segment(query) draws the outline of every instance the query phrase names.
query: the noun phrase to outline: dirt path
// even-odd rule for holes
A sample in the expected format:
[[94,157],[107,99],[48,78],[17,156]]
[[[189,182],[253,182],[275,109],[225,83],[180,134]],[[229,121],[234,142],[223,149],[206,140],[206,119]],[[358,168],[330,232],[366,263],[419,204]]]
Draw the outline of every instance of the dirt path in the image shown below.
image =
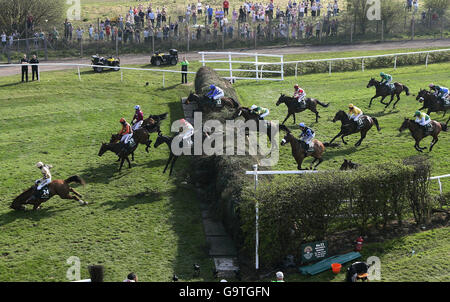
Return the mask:
[[[377,43],[368,43],[349,45],[325,46],[308,46],[286,47],[272,47],[253,49],[228,49],[228,51],[247,53],[252,53],[256,52],[268,54],[276,54],[280,55],[295,54],[317,53],[330,52],[368,50],[383,50],[400,49],[434,47],[450,47],[450,39],[445,39],[441,40],[430,40],[408,41]],[[121,65],[142,64],[149,64],[150,55],[145,55],[141,54],[137,55],[133,54],[120,56],[121,61]],[[44,63],[60,63],[83,64],[90,64],[90,58],[81,58],[75,59],[71,58],[48,61]],[[0,76],[6,76],[20,74],[20,67],[0,67]],[[75,67],[65,66],[40,66],[40,72],[47,71],[71,69]],[[198,61],[201,57],[197,51],[187,53],[186,58],[191,61]],[[220,55],[215,55],[208,58],[218,58],[223,57]]]

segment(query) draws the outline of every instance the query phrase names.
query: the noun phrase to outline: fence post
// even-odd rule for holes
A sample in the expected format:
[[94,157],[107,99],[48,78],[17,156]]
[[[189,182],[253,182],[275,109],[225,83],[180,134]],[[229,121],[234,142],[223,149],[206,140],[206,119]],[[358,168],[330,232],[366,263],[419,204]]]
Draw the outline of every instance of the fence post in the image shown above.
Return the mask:
[[79,81],[81,81],[80,68],[81,67],[77,66],[78,71],[78,75]]
[[80,57],[83,57],[83,47],[82,38],[80,41]]
[[362,70],[364,73],[364,57],[362,60]]
[[9,65],[11,63],[10,48],[11,45],[9,45],[9,41],[6,43],[8,43],[7,48],[7,55]]
[[429,53],[427,53],[426,58],[426,63],[425,61],[426,69],[428,65]]
[[297,62],[295,66],[295,78],[297,78],[297,74],[298,62]]
[[394,61],[394,69],[396,69],[397,63],[397,56],[395,56]]
[[232,64],[231,53],[228,53],[229,64],[230,76],[230,81],[234,80],[233,79],[232,66]]
[[205,61],[204,52],[201,53],[202,57],[202,66],[205,66]]
[[[259,208],[258,201],[256,201],[255,208],[255,269],[258,270],[259,268],[259,256],[258,252],[259,244],[259,227],[258,223],[259,217]],[[256,164],[252,167],[254,167],[255,193],[256,194],[258,183],[258,165]]]
[[283,56],[281,56],[281,80],[284,80],[284,69]]
[[255,63],[256,79],[258,79],[258,56],[259,55],[255,54]]
[[165,88],[165,72],[163,72],[163,83],[162,81],[163,85],[163,88]]
[[123,82],[123,71],[121,69],[121,82]]
[[329,61],[329,75],[331,75],[331,69],[332,61]]

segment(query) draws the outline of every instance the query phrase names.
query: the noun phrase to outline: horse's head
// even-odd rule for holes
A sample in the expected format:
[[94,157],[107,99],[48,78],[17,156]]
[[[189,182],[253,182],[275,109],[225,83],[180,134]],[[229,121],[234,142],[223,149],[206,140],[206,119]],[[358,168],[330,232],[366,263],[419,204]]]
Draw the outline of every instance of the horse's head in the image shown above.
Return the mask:
[[404,120],[402,124],[398,130],[400,131],[398,132],[402,132],[402,131],[408,128],[410,120],[408,118],[404,118]]
[[367,85],[367,88],[369,88],[373,86],[377,86],[375,85],[378,84],[377,80],[375,78],[371,78]]
[[286,134],[283,139],[282,139],[280,144],[283,146],[286,144],[291,142],[294,137],[293,136],[290,131],[288,127],[284,125],[279,125],[279,129],[286,132]]
[[419,102],[423,102],[424,101],[426,96],[429,95],[429,92],[423,89],[420,89],[420,90],[417,95],[416,98]]
[[98,156],[102,156],[108,149],[108,144],[104,143],[103,142],[99,151]]
[[158,132],[158,136],[154,144],[154,148],[156,148],[163,143],[164,143],[164,137],[161,132]]
[[334,122],[339,121],[337,120],[343,121],[347,115],[346,115],[344,111],[341,110],[337,112],[334,117],[332,121]]
[[277,102],[276,101],[276,106],[279,106],[280,104],[285,102],[285,95],[283,94],[281,94]]
[[349,165],[349,161],[346,159],[344,159],[344,161],[341,166],[340,169],[341,170],[347,170]]

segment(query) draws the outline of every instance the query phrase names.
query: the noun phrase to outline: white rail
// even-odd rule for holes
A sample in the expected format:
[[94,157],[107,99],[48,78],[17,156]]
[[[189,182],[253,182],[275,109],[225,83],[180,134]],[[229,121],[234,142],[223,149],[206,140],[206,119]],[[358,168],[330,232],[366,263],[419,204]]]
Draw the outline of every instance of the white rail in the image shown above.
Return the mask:
[[[361,59],[361,70],[364,71],[364,60],[369,58],[388,57],[394,57],[394,69],[398,68],[397,67],[397,56],[404,56],[418,54],[427,54],[425,61],[425,67],[429,66],[428,65],[429,57],[429,53],[446,52],[450,51],[450,47],[445,49],[441,49],[425,51],[408,52],[404,53],[398,53],[379,55],[364,56],[348,57],[335,58],[321,59],[311,59],[307,60],[289,61],[283,63],[286,64],[296,64],[295,71],[295,77],[297,77],[298,71],[298,65],[302,63],[321,62],[329,62],[329,74],[331,74],[332,62],[335,61],[350,60],[354,60]],[[277,62],[259,62],[255,64],[262,66],[269,65],[281,65]]]
[[[229,72],[229,76],[223,78],[232,80],[241,79],[259,80],[276,81],[284,80],[283,61],[283,55],[274,55],[254,53],[226,52],[198,52],[201,56],[200,62],[204,67],[208,63],[216,64],[221,63],[228,63],[228,69],[222,68],[214,68],[214,70],[219,71],[224,71]],[[261,62],[261,58],[265,58],[266,57],[278,58],[281,62],[273,63],[280,65],[280,71],[275,71],[263,70],[264,62]],[[233,69],[232,64],[252,64],[256,67],[253,69]],[[251,72],[256,74],[254,78],[249,77],[245,77],[233,76],[233,72]],[[233,60],[232,57],[235,56],[241,57],[244,56],[250,57],[254,57],[254,61],[238,60]],[[281,79],[273,78],[264,78],[262,73],[280,74]],[[210,59],[206,60],[204,57],[208,55],[221,55],[228,59]],[[258,67],[261,66],[261,69]]]
[[[70,66],[77,67],[79,80],[81,80],[80,68],[97,67],[104,68],[117,69],[121,70],[121,81],[123,81],[123,74],[122,70],[148,71],[157,72],[161,72],[163,75],[162,84],[165,89],[165,73],[181,73],[194,74],[197,72],[187,71],[170,70],[160,69],[139,68],[125,67],[110,66],[100,65],[83,64],[67,63],[43,63],[33,64],[27,63],[29,64],[0,64],[0,72],[2,67],[4,68],[16,66],[22,67],[25,66]],[[39,76],[38,78],[40,82],[40,70],[38,69]]]

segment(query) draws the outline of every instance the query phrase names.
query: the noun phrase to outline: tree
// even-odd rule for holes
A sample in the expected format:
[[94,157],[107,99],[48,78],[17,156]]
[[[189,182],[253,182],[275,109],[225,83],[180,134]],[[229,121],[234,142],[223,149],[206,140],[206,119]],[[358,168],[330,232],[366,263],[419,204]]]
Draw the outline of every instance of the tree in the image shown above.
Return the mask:
[[397,0],[398,1],[382,1],[381,4],[381,19],[383,20],[384,24],[384,32],[386,33],[390,32],[392,28],[400,24],[398,23],[402,20],[406,13],[402,2]]
[[37,26],[45,28],[55,25],[58,23],[62,22],[65,5],[64,0],[0,0],[0,5],[1,9],[0,14],[0,31],[10,32],[17,30],[20,34],[24,33],[27,26],[27,20],[30,15],[32,22],[28,24],[30,29],[31,25],[35,28]]
[[441,17],[444,15],[449,8],[450,6],[450,0],[425,0],[425,8],[429,9],[428,10],[436,13]]

